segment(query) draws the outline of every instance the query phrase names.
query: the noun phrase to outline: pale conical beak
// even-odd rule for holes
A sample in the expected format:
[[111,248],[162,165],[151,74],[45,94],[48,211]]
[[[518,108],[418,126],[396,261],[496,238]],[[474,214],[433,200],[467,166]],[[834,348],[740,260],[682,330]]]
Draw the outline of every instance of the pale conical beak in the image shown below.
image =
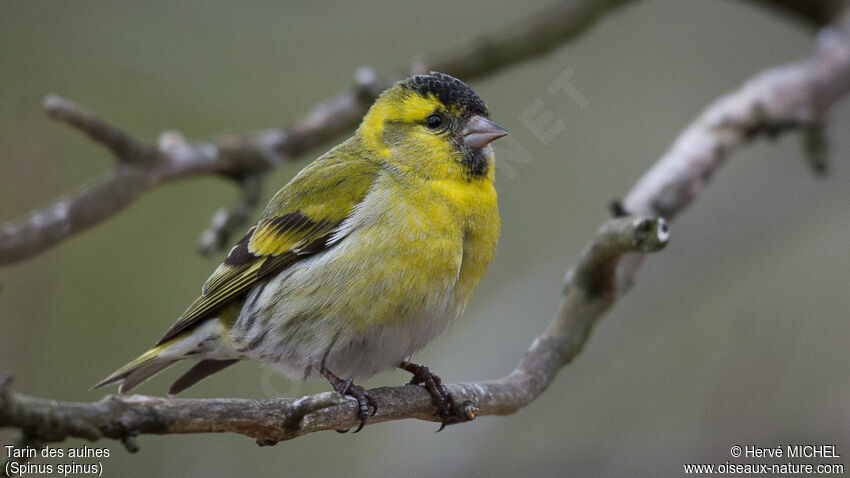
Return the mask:
[[471,148],[478,149],[482,148],[491,142],[508,134],[506,130],[494,122],[479,115],[476,115],[469,118],[466,122],[465,126],[461,132],[464,144]]

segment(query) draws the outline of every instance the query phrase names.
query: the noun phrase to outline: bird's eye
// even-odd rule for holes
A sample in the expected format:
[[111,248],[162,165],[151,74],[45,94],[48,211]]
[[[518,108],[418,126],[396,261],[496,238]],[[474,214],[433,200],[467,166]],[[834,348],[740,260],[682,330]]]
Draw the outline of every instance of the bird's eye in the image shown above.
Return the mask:
[[426,121],[427,127],[431,129],[435,129],[439,128],[442,124],[443,120],[441,116],[437,114],[433,114],[428,117]]

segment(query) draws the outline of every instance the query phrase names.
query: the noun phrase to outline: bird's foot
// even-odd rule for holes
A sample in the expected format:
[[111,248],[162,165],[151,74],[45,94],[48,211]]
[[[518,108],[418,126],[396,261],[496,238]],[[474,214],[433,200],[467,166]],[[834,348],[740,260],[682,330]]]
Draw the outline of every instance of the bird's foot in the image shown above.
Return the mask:
[[440,377],[430,371],[428,367],[423,365],[410,362],[404,362],[398,366],[414,375],[407,384],[417,385],[422,384],[431,396],[441,420],[441,426],[437,431],[442,431],[447,425],[461,421],[455,412],[455,403],[454,398],[442,383]]
[[[329,382],[337,393],[344,396],[350,396],[356,399],[358,404],[358,416],[360,419],[360,424],[354,433],[359,432],[364,426],[368,417],[377,413],[377,405],[375,401],[363,387],[353,384],[352,380],[344,380],[338,377],[326,369],[322,369],[321,373]],[[350,429],[335,430],[340,433],[345,433]]]

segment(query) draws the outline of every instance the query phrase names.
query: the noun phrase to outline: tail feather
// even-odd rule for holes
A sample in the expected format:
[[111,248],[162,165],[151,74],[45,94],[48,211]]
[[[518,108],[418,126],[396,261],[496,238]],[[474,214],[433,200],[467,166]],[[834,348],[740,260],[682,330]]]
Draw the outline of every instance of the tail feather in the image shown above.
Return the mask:
[[150,378],[154,375],[171,365],[177,362],[179,360],[155,360],[144,364],[143,364],[134,369],[124,378],[119,387],[119,393],[124,393],[129,391]]
[[238,359],[222,360],[207,359],[201,361],[180,377],[170,388],[168,393],[170,396],[177,395],[207,377],[239,361]]
[[98,388],[115,383],[119,381],[124,379],[130,372],[126,372],[120,375],[117,375],[117,371],[93,386],[88,391],[92,391]]
[[91,390],[111,384],[120,382],[119,393],[127,392],[176,362],[186,358],[202,360],[182,376],[171,387],[170,394],[177,394],[206,377],[236,362],[235,355],[229,347],[229,341],[222,344],[221,339],[227,335],[226,324],[222,323],[218,318],[214,318],[159,345],[155,346],[93,386]]
[[[152,348],[129,363],[120,368],[104,379],[93,386],[90,390],[92,390],[127,379],[130,375],[134,374],[137,370],[145,369],[149,370],[151,365],[155,362],[158,364],[164,363],[156,358],[170,345],[167,343]],[[130,389],[122,385],[122,391]],[[156,371],[163,370],[164,366],[157,369]],[[150,377],[155,371],[146,377]],[[169,364],[174,362],[169,361]],[[142,382],[135,382],[137,384]]]

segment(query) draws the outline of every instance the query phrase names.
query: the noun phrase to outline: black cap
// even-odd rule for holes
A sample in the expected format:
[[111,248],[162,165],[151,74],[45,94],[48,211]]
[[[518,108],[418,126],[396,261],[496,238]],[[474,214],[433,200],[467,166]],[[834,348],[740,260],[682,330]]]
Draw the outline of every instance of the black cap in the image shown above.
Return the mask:
[[426,75],[416,75],[402,80],[401,85],[405,88],[415,91],[423,96],[430,93],[437,97],[439,101],[448,106],[454,105],[459,107],[469,114],[476,115],[488,116],[488,111],[483,101],[467,84],[449,75],[437,72],[431,72]]

